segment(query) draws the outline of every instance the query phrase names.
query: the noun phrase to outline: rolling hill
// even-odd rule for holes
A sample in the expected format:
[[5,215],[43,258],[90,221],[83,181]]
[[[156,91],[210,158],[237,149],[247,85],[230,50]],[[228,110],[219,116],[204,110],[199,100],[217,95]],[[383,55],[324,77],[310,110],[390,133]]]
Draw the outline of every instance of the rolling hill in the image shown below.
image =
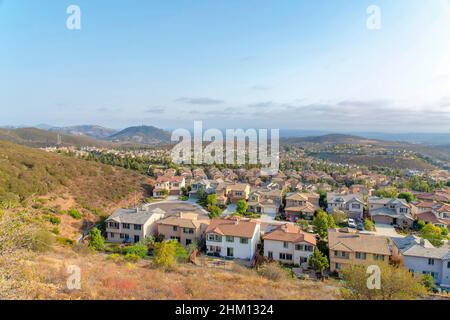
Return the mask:
[[59,127],[55,127],[49,128],[49,131],[78,136],[87,136],[96,139],[104,139],[118,132],[117,130],[103,127],[96,125],[78,125],[80,126]]
[[108,145],[108,142],[100,141],[84,136],[75,136],[66,134],[62,134],[45,130],[34,128],[18,128],[16,129],[0,129],[0,141],[6,141],[31,147],[44,147],[60,145],[63,146],[74,146],[78,147],[85,146],[96,146],[100,147]]
[[153,126],[137,126],[127,128],[113,135],[108,137],[107,140],[115,142],[125,143],[148,144],[159,144],[170,143],[171,134],[167,131],[157,128]]
[[350,135],[340,134],[326,134],[328,135],[312,136],[305,137],[283,138],[282,142],[299,144],[308,143],[323,144],[336,145],[340,144],[359,145],[369,145],[388,144],[392,144],[392,142],[381,141],[379,140],[369,139],[362,137]]

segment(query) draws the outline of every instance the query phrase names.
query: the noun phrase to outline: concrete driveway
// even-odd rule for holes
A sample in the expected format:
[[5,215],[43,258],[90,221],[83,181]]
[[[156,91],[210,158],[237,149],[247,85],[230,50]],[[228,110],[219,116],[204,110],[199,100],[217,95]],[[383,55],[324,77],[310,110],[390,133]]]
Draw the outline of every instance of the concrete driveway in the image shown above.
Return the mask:
[[396,238],[405,236],[398,234],[393,226],[388,224],[376,224],[375,227],[376,227],[376,231],[371,233],[378,235],[389,237],[396,237]]

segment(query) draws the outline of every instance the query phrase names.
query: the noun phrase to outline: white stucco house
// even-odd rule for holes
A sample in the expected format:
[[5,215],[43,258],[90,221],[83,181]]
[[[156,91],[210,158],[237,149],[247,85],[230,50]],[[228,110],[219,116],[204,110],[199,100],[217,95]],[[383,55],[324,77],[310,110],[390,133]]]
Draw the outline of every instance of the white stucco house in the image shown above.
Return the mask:
[[157,221],[165,217],[165,211],[159,208],[152,208],[148,205],[143,205],[145,206],[128,209],[121,209],[117,210],[109,217],[105,220],[106,232],[106,239],[108,242],[119,243],[136,243],[144,239],[149,235],[154,235],[157,231]]
[[264,246],[264,255],[267,259],[272,260],[279,261],[283,263],[299,265],[306,265],[316,246],[316,235],[304,232],[297,226],[291,223],[287,223],[280,226],[274,226],[263,236]]
[[206,231],[206,240],[207,254],[210,255],[233,259],[234,258],[247,260],[251,260],[255,257],[258,243],[260,242],[260,224],[250,220],[237,217],[230,217],[225,219],[213,219],[208,227]]
[[404,267],[412,272],[422,274],[431,274],[434,278],[438,286],[445,288],[450,288],[450,249],[447,245],[440,248],[434,247],[429,241],[415,236],[409,236],[405,238],[393,238],[394,246],[394,256],[398,256],[402,259]]

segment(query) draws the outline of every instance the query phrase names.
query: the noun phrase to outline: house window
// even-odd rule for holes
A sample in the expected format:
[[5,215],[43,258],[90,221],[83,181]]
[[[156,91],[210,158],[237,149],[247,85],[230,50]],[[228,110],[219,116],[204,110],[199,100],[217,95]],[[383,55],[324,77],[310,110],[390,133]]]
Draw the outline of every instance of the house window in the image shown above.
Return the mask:
[[308,259],[304,257],[300,257],[300,264],[306,263],[308,260]]
[[269,259],[273,259],[273,252],[272,251],[268,251],[268,257]]
[[190,239],[186,239],[185,244],[186,242],[186,246],[189,246],[192,242],[192,240]]
[[142,225],[139,225],[135,224],[134,226],[134,230],[142,230]]
[[345,259],[349,259],[349,254],[345,252],[341,251],[335,251],[335,257]]
[[240,238],[240,243],[243,244],[248,244],[248,240],[250,239],[247,238]]
[[119,223],[111,222],[109,224],[110,228],[119,229]]
[[126,223],[123,223],[122,226],[123,229],[130,229],[130,224]]
[[180,243],[180,237],[172,236],[171,235],[171,240],[178,240],[176,241]]
[[227,249],[227,257],[234,257],[234,249],[229,247]]
[[300,251],[304,251],[304,246],[299,244],[298,244],[296,245],[295,246],[295,250]]
[[226,242],[232,242],[230,243],[234,242],[234,237],[232,236],[226,236]]
[[431,258],[429,258],[428,261],[428,265],[434,265],[435,264],[435,260]]
[[337,270],[341,270],[342,267],[340,263],[336,263],[335,265],[335,269]]
[[425,275],[429,274],[430,275],[435,279],[439,278],[438,277],[438,273],[430,271],[423,271],[422,273]]
[[125,234],[121,233],[120,235],[120,239],[124,239],[125,238]]
[[400,208],[400,213],[408,213],[408,209],[406,208]]
[[384,255],[374,254],[374,260],[380,261],[384,261]]
[[366,253],[360,252],[356,252],[356,259],[361,260],[366,260]]
[[114,238],[114,233],[110,233],[110,238]]
[[183,228],[183,232],[186,234],[192,234],[194,233],[194,229],[190,228]]
[[141,238],[137,235],[134,236],[134,241],[135,243],[139,243],[140,239]]
[[177,226],[173,226],[173,230],[174,232],[178,231],[178,227]]
[[289,243],[287,242],[283,242],[283,246],[284,248],[288,248],[289,247]]
[[360,207],[360,204],[352,204],[352,208],[355,209],[360,209],[361,205]]
[[450,261],[448,262],[447,263],[447,268],[450,269]]
[[222,240],[221,236],[213,234],[209,234],[208,237],[208,241],[218,242],[222,242]]
[[292,261],[292,254],[280,253],[279,255],[279,259],[282,260],[287,260]]

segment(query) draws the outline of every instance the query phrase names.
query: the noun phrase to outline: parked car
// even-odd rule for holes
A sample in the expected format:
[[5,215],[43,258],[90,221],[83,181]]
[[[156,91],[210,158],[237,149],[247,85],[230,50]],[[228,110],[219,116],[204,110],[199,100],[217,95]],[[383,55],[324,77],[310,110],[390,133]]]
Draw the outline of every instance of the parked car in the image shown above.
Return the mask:
[[355,220],[350,218],[349,220],[348,218],[348,227],[351,228],[355,228],[356,230],[357,226],[355,222]]
[[357,230],[362,231],[366,230],[365,229],[364,224],[362,223],[358,223],[357,226]]

